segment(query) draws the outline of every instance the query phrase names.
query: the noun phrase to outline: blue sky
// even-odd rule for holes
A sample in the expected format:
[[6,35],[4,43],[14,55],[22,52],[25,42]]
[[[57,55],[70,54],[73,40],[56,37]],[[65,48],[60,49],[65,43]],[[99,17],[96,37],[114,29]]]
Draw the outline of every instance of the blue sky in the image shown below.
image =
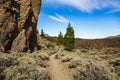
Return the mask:
[[95,38],[103,38],[109,36],[117,35],[120,34],[120,0],[42,0],[42,3],[41,12],[39,16],[38,25],[37,24],[40,33],[41,29],[43,29],[45,33],[49,34],[51,36],[57,36],[60,31],[64,34],[65,34],[66,30],[66,28],[69,22],[71,23],[75,31],[75,37],[84,38],[94,39]]

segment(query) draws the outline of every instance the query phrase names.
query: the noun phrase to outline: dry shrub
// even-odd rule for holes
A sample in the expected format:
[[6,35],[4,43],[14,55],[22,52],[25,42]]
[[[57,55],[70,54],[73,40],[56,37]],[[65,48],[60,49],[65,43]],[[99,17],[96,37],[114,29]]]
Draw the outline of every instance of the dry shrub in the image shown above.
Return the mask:
[[49,78],[47,74],[43,68],[37,65],[33,65],[27,64],[29,65],[22,65],[16,66],[12,66],[4,70],[5,78],[5,80],[49,80]]
[[115,67],[115,71],[120,77],[120,57],[115,59],[114,59],[110,61],[108,62]]
[[113,54],[120,53],[120,49],[118,48],[106,48],[102,49],[102,50],[104,54],[109,54],[107,55],[111,54],[112,55]]
[[[120,57],[119,59],[120,55],[120,49],[108,48],[104,48],[106,49],[98,50],[90,50],[86,52],[81,52],[81,49],[77,50],[75,51],[77,52],[71,52],[67,53],[66,51],[62,51],[61,53],[57,55],[59,58],[65,62],[69,61],[69,64],[68,69],[73,68],[77,69],[77,72],[74,77],[75,80],[119,80],[120,78]],[[103,52],[107,52],[107,54],[105,53]],[[64,54],[64,56],[60,56],[62,55]]]
[[69,54],[67,51],[61,51],[60,53],[56,54],[55,58],[58,59],[60,59],[65,56]]
[[71,68],[75,68],[82,62],[79,60],[74,60],[76,61],[71,61],[71,62],[68,67]]
[[2,72],[5,68],[16,65],[19,63],[17,62],[15,57],[11,56],[10,55],[10,54],[3,53],[2,55],[1,53],[0,60],[0,72]]
[[61,61],[64,62],[68,62],[72,60],[73,59],[72,56],[68,55],[69,56],[64,56]]
[[53,53],[55,51],[53,50],[54,51],[50,50],[40,50],[42,51],[38,51],[31,53],[18,53],[4,54],[6,53],[1,54],[0,59],[0,80],[50,80],[48,75],[46,71],[45,72],[45,68],[46,66],[45,61],[49,60],[49,55]]
[[89,51],[86,49],[81,49],[81,53],[87,53]]
[[77,67],[78,71],[78,72],[74,77],[75,80],[119,80],[119,78],[117,74],[115,74],[114,69],[115,68],[113,68],[108,65],[105,64],[107,63],[94,62],[96,61],[92,62],[94,61],[88,61],[90,62],[87,61],[83,63],[80,64],[82,65],[79,65],[78,69]]
[[33,54],[34,58],[44,60],[42,61],[46,60],[49,60],[49,53],[48,55],[46,51],[46,53],[44,52],[38,52],[40,53],[35,53]]

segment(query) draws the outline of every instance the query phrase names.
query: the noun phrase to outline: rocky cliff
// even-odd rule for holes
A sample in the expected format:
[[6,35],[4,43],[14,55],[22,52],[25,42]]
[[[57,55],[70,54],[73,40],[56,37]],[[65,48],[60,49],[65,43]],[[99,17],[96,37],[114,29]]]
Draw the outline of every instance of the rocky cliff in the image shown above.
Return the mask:
[[39,37],[37,36],[39,35],[37,29],[36,25],[37,25],[38,16],[40,8],[41,2],[41,0],[0,0],[0,51],[4,52],[13,51],[22,52],[31,51],[31,53],[35,49],[39,48],[38,41]]

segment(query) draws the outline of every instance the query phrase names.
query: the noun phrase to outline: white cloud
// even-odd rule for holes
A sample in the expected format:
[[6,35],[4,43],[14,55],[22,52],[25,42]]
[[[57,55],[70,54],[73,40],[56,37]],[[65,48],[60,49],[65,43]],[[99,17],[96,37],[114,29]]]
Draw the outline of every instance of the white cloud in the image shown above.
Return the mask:
[[52,16],[49,15],[48,17],[56,21],[63,23],[64,22],[60,19],[56,17]]
[[67,19],[60,15],[56,13],[56,16],[60,19],[66,23],[70,22],[67,20]]
[[54,16],[49,15],[48,17],[56,21],[63,23],[68,23],[70,21],[68,20],[62,16],[56,13],[56,15],[55,13],[56,17]]
[[45,2],[56,4],[60,4],[67,5],[74,7],[84,12],[88,12],[89,13],[96,9],[99,10],[97,9],[110,8],[113,10],[116,9],[120,9],[120,0],[45,0]]

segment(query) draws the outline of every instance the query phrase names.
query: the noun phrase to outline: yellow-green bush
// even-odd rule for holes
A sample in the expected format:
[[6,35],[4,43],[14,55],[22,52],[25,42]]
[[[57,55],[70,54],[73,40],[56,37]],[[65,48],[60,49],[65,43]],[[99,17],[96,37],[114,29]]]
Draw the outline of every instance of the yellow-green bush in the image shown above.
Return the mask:
[[[74,76],[74,80],[119,80],[120,78],[120,63],[119,65],[120,58],[119,60],[120,54],[120,49],[108,48],[107,49],[95,50],[96,49],[87,51],[85,49],[85,52],[84,49],[79,49],[75,50],[75,52],[71,52],[63,51],[61,53],[57,54],[57,57],[63,61],[64,62],[69,61],[68,69],[69,68],[76,68],[77,72]],[[82,50],[83,50],[84,51],[80,51]]]
[[88,50],[86,49],[81,49],[81,52],[84,53],[88,52]]
[[15,53],[13,52],[9,54],[5,53],[1,54],[0,59],[0,80],[49,80],[49,76],[48,76],[46,71],[45,70],[46,65],[44,61],[49,60],[49,55],[53,54],[54,53],[54,49],[53,52],[51,48],[51,51],[49,48],[48,50],[44,50],[38,51],[31,53]]
[[111,66],[104,63],[96,62],[97,61],[93,62],[95,61],[90,62],[92,61],[88,62],[86,60],[86,63],[82,63],[78,68],[78,72],[74,77],[75,80],[119,80],[119,76],[114,72],[114,68],[110,67]]
[[36,62],[34,58],[27,56],[22,56],[24,57],[20,57],[16,60],[20,63],[18,64],[35,64]]
[[12,66],[4,70],[5,78],[5,80],[49,80],[49,78],[47,74],[43,68],[37,65],[32,65],[28,64],[26,65]]

